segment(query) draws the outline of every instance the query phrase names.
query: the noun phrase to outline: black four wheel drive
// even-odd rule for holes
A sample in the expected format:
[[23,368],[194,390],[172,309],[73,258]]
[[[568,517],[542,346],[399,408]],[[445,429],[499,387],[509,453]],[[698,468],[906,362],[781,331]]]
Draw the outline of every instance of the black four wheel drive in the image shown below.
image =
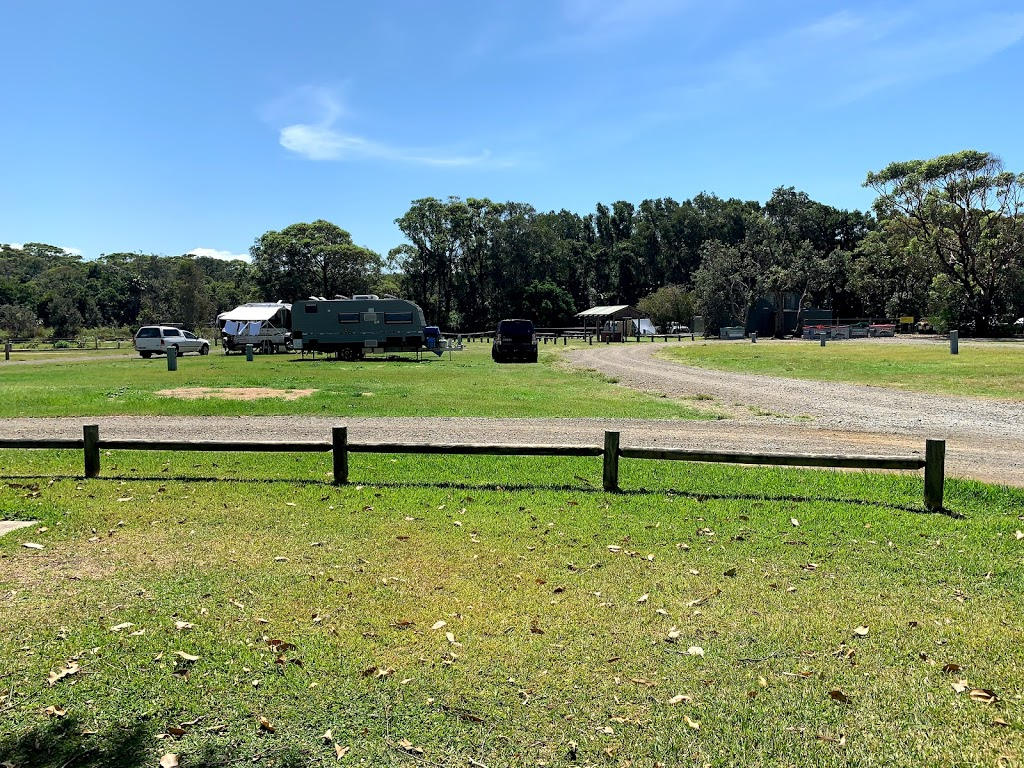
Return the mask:
[[492,346],[492,357],[494,361],[499,363],[512,361],[531,362],[536,363],[538,358],[538,347],[533,322],[525,319],[504,319],[499,322]]

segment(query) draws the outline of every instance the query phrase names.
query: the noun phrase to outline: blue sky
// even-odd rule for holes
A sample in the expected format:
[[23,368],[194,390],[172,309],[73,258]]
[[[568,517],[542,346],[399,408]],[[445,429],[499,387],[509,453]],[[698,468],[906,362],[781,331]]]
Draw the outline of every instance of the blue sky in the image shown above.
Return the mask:
[[684,200],[700,192],[765,201],[777,185],[791,186],[836,207],[867,209],[874,198],[861,185],[867,172],[897,160],[928,157],[969,148],[993,152],[1013,171],[1023,171],[1024,6],[1017,0],[851,2],[788,0],[520,0],[516,3],[426,2],[104,1],[0,0],[0,104],[0,243],[47,242],[93,257],[112,252],[243,254],[261,233],[301,221],[329,219],[381,254],[404,241],[394,222],[416,198],[456,196],[527,202],[542,210],[592,211],[596,203],[662,197]]

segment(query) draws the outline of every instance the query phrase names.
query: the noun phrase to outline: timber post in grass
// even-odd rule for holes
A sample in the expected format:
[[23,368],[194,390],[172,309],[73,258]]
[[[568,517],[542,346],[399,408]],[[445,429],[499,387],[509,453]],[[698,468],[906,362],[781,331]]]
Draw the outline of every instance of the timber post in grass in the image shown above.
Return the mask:
[[11,350],[12,346],[10,341],[6,341],[4,347],[5,357],[5,361],[9,361],[10,359]]
[[177,371],[177,350],[173,345],[167,349],[166,358],[167,356],[167,371]]
[[924,492],[925,507],[930,511],[943,511],[944,481],[944,462],[946,445],[944,440],[926,440]]
[[99,429],[98,425],[83,425],[84,451],[84,473],[86,478],[95,478],[99,476],[100,470]]
[[606,492],[615,492],[619,491],[618,480],[618,468],[620,432],[606,431],[604,437],[603,466],[603,487]]
[[247,362],[253,362],[254,359],[253,354],[253,344],[246,344],[245,348],[246,358]]
[[958,355],[958,330],[952,330],[949,332],[950,346],[950,351],[951,355]]
[[334,485],[343,485],[348,483],[348,461],[347,438],[347,427],[342,426],[332,428],[332,443],[333,463]]

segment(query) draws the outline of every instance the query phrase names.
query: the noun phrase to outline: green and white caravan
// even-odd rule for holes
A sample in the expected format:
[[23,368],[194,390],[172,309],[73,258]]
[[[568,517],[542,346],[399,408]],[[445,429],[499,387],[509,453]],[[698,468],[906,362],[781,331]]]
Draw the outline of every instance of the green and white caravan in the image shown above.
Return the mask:
[[386,354],[430,351],[440,356],[446,348],[437,327],[426,325],[422,309],[411,301],[390,297],[382,298],[376,295],[356,295],[350,298],[325,299],[312,297],[308,300],[293,302],[291,316],[291,342],[295,351],[333,353],[340,359],[347,360],[359,359],[365,354]]

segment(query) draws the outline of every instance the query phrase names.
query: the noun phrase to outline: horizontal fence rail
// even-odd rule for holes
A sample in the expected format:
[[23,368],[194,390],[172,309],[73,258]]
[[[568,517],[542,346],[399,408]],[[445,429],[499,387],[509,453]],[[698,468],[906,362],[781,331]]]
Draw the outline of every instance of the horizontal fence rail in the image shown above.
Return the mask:
[[754,453],[750,452],[715,452],[680,449],[620,447],[620,432],[605,431],[603,446],[586,445],[445,443],[432,444],[412,443],[349,443],[346,426],[333,427],[331,441],[138,440],[128,439],[100,439],[98,425],[84,425],[82,439],[58,438],[0,438],[0,449],[57,449],[84,450],[85,477],[94,478],[100,476],[100,450],[249,452],[332,453],[335,485],[348,484],[348,453],[468,455],[493,455],[603,457],[603,489],[609,492],[619,492],[619,458],[671,461],[706,462],[774,466],[789,466],[855,469],[910,470],[924,469],[924,506],[931,511],[943,511],[945,450],[945,440],[926,440],[924,459],[918,456],[892,456]]

